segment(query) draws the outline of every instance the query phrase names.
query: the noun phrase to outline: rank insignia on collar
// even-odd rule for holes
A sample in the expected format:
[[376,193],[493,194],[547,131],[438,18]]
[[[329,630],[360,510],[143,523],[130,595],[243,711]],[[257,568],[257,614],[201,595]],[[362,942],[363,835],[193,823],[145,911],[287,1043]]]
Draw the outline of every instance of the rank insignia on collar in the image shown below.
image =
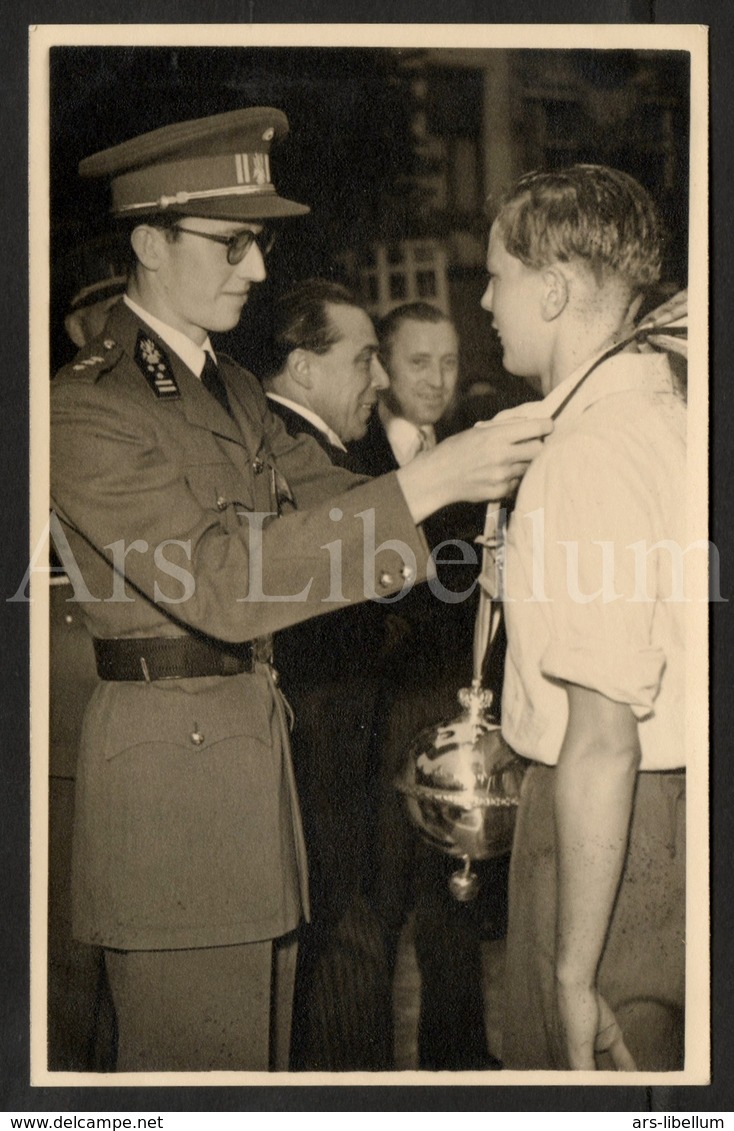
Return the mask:
[[157,398],[167,400],[180,399],[181,395],[175,378],[171,370],[167,356],[155,342],[140,331],[137,339],[135,351],[135,360]]

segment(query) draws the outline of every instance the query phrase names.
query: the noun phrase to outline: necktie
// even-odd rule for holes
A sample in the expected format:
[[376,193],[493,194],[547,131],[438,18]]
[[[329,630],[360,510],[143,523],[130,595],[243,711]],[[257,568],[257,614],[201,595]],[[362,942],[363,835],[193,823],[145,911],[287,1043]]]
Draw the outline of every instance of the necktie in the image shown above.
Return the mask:
[[218,367],[208,351],[205,351],[205,363],[201,375],[201,380],[203,385],[207,390],[220,404],[229,415],[232,416],[231,410],[225,386],[219,374]]

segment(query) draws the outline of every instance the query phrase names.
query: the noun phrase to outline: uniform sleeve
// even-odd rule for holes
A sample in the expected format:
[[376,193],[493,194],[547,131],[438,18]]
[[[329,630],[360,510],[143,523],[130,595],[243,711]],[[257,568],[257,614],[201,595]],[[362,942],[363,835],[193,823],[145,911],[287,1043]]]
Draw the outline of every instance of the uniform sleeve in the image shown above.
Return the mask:
[[[226,641],[246,640],[346,605],[399,592],[405,584],[425,576],[427,553],[424,539],[414,525],[395,475],[367,482],[332,467],[316,446],[290,438],[268,412],[266,426],[278,469],[292,484],[301,509],[274,519],[253,510],[247,482],[230,467],[230,496],[243,505],[220,512],[215,490],[194,482],[171,452],[171,437],[161,435],[156,418],[118,392],[102,395],[93,382],[63,381],[52,386],[52,507],[70,530],[84,576],[110,577],[110,565],[124,553],[125,601],[137,599],[159,605],[167,617]],[[161,593],[175,589],[174,577],[187,598],[161,605]]]
[[610,699],[628,704],[640,720],[653,712],[665,660],[664,651],[653,640],[657,573],[655,555],[652,551],[654,491],[632,459],[628,459],[600,435],[592,440],[580,434],[558,443],[547,463],[542,521],[543,545],[535,550],[543,555],[545,594],[551,630],[549,644],[541,659],[541,670],[546,676],[596,690]]

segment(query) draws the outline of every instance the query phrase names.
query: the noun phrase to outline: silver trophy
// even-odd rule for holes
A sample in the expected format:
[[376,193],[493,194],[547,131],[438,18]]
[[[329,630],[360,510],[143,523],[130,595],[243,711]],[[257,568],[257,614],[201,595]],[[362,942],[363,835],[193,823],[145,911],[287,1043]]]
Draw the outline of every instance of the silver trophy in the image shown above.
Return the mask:
[[457,717],[422,730],[410,744],[395,785],[404,798],[408,817],[430,845],[463,861],[463,867],[449,878],[449,888],[456,899],[465,903],[475,897],[478,890],[478,878],[471,866],[473,861],[484,860],[510,852],[516,812],[525,764],[504,742],[499,724],[492,714],[492,692],[482,687],[482,674],[487,652],[499,623],[499,598],[502,591],[502,552],[503,512],[493,505],[488,510],[484,533],[477,541],[484,546],[479,601],[474,633],[472,685],[457,692],[461,711]]

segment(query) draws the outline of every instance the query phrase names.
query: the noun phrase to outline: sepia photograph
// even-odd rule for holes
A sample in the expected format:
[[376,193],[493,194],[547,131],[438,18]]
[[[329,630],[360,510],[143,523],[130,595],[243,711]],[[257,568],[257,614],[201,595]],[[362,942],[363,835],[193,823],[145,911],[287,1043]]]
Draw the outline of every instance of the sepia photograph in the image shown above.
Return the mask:
[[691,26],[168,25],[36,26],[31,29],[31,560],[13,601],[31,598],[32,808],[31,1074],[34,1085],[99,1087],[150,1084],[706,1084],[709,1080],[708,617],[721,597],[718,556],[708,536],[708,242],[707,29]]

